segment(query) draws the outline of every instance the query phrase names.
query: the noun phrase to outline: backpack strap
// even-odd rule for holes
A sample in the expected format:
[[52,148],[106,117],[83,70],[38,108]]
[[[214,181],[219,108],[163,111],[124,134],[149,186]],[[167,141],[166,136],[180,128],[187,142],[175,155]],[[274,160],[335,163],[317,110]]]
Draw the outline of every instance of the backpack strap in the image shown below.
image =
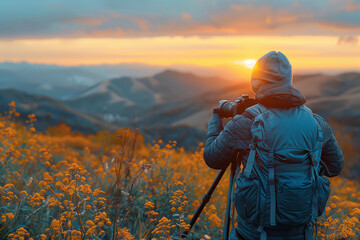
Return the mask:
[[314,153],[310,153],[311,165],[312,178],[314,183],[313,190],[312,209],[312,217],[313,219],[317,219],[318,217],[318,193],[319,185],[317,168],[316,165],[317,167],[318,162]]
[[[307,223],[307,225],[305,227],[305,240],[310,240],[317,239],[317,234],[318,228],[317,224],[315,220],[310,221],[312,222]],[[315,238],[313,238],[313,237],[314,225],[315,227]]]
[[[252,133],[251,136],[249,147],[250,151],[247,161],[246,166],[243,173],[247,177],[245,178],[249,178],[253,168],[255,162],[256,148],[255,148],[256,143],[255,141],[258,141],[258,139],[257,139],[254,141],[254,137]],[[251,120],[256,120],[255,118],[265,110],[265,109],[266,108],[259,104],[257,104],[253,106],[246,109],[242,114],[243,115]]]
[[313,150],[310,154],[311,159],[312,169],[313,178],[315,182],[314,186],[313,203],[313,211],[312,215],[313,219],[317,219],[318,217],[318,201],[319,179],[318,181],[319,175],[319,165],[320,167],[322,149],[324,141],[323,138],[323,132],[321,127],[319,123],[315,117],[314,118],[316,121],[318,130],[317,133],[317,137],[315,146]]
[[[256,152],[256,147],[259,141],[262,141],[264,137],[263,131],[262,129],[258,127],[254,127],[254,123],[251,129],[251,137],[249,146],[250,152],[247,161],[246,166],[244,170],[244,175],[248,178],[249,178],[253,168],[255,162]],[[255,121],[253,122],[256,122],[256,118]]]
[[267,110],[268,109],[264,106],[260,104],[257,104],[252,106],[248,108],[246,108],[246,110],[241,114],[243,115],[249,118],[249,119],[253,119],[260,114]]
[[246,178],[249,178],[253,168],[255,161],[255,157],[256,153],[255,144],[251,138],[251,142],[249,146],[250,150],[250,152],[247,161],[246,166],[244,170],[244,174]]
[[314,118],[316,121],[318,128],[316,143],[314,149],[309,153],[310,155],[312,174],[313,179],[314,183],[313,191],[312,208],[312,220],[309,224],[309,228],[315,226],[315,240],[317,237],[318,230],[317,226],[318,212],[319,189],[319,165],[320,167],[322,149],[324,142],[323,132],[319,122],[318,121],[314,116]]
[[255,114],[252,112],[246,111],[241,114],[242,115],[247,118],[251,120],[252,120],[257,116],[252,114]]
[[260,240],[267,240],[267,235],[265,230],[264,229],[263,225],[260,225],[257,230],[260,234]]
[[270,194],[270,225],[272,226],[276,226],[276,220],[275,216],[276,212],[276,199],[275,180],[275,171],[274,158],[274,154],[275,153],[271,152],[269,154],[269,179],[268,179]]

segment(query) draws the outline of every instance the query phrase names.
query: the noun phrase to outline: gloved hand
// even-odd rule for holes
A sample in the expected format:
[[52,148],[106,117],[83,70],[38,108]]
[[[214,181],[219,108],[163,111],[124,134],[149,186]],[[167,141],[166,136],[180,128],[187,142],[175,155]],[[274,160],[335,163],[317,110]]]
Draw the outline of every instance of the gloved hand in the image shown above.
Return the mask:
[[247,94],[243,94],[234,101],[237,103],[242,103],[246,100],[244,99],[249,99],[249,96]]
[[220,102],[219,100],[219,105],[215,108],[213,109],[213,113],[216,113],[221,117],[222,114],[221,113],[222,109],[221,111],[222,105],[228,100],[221,100]]
[[223,100],[219,101],[219,105],[213,110],[213,113],[217,113],[220,117],[225,118],[231,118],[238,114],[240,114],[244,112],[246,108],[252,106],[257,103],[257,100],[253,99],[254,98],[249,98],[249,96],[245,94],[241,95],[243,96],[237,98],[235,102],[232,102],[227,100]]
[[226,100],[222,100],[218,102],[220,103],[219,104],[214,110],[213,108],[213,113],[215,113],[219,114],[220,117],[225,118],[233,117],[235,114],[234,109],[235,111],[235,106],[236,104],[230,101]]
[[256,104],[257,104],[257,100],[253,98],[250,98],[247,94],[243,94],[243,95],[237,98],[235,102],[237,104],[236,108],[237,106],[236,114],[240,114],[244,112],[246,109],[247,108],[252,106]]

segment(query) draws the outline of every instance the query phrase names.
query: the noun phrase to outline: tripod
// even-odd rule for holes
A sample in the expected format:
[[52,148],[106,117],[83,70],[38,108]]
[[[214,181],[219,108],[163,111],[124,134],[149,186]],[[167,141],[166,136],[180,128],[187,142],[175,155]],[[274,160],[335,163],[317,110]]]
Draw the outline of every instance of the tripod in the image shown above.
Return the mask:
[[[257,104],[257,100],[249,97],[247,94],[243,94],[242,96],[238,98],[234,103],[226,100],[219,101],[220,105],[220,109],[215,109],[219,115],[222,115],[222,117],[232,117],[236,115],[240,114],[245,111],[245,109],[256,104]],[[229,240],[229,234],[231,218],[231,211],[233,207],[233,198],[232,200],[234,189],[234,179],[237,174],[238,165],[236,161],[231,162],[231,169],[229,186],[224,227],[223,236],[223,240]],[[189,232],[195,223],[205,206],[208,202],[217,186],[224,174],[227,168],[220,170],[220,171],[214,181],[210,188],[203,198],[202,202],[195,213],[190,222],[190,228],[182,233],[182,238],[187,238]]]
[[[228,194],[226,211],[224,228],[223,235],[223,240],[228,240],[229,238],[229,234],[231,218],[231,212],[233,201],[232,202],[232,197],[234,189],[234,180],[237,167],[237,163],[236,161],[231,163],[231,167],[230,168],[231,170],[230,177]],[[192,218],[190,222],[190,228],[182,233],[182,238],[187,238],[189,232],[193,226],[206,205],[210,199],[213,193],[221,179],[225,173],[226,172],[226,168],[221,170],[220,171],[211,186],[207,193],[204,196],[200,205]]]

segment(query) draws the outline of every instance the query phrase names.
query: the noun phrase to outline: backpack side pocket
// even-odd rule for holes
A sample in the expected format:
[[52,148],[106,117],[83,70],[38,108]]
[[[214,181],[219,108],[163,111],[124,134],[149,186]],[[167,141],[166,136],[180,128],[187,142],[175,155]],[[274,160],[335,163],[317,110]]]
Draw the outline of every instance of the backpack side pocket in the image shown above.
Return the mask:
[[246,178],[243,174],[241,174],[236,181],[237,187],[235,193],[235,206],[239,216],[244,219],[250,222],[254,223],[258,222],[259,210],[259,180],[254,178],[250,179]]

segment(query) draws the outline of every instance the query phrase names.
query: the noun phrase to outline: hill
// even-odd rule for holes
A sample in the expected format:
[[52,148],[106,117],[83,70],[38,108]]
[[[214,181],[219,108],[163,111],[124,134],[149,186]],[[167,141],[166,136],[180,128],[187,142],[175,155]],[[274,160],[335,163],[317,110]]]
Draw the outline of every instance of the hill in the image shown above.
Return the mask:
[[28,119],[26,115],[35,113],[37,118],[36,129],[42,131],[44,131],[49,126],[57,125],[62,122],[70,126],[73,130],[85,133],[93,133],[105,128],[105,124],[95,119],[67,107],[59,101],[49,97],[30,94],[12,89],[8,89],[4,90],[0,90],[0,112],[5,112],[9,110],[8,104],[14,100],[16,104],[16,109],[20,114],[20,120],[24,122]]
[[359,128],[360,124],[358,120],[360,117],[360,73],[346,73],[333,76],[320,75],[307,77],[299,81],[295,81],[295,86],[302,92],[303,92],[307,99],[307,105],[315,112],[329,120],[333,119],[343,123],[348,127]]
[[[154,113],[159,113],[159,109],[169,109],[182,102],[196,97],[207,91],[231,85],[229,81],[220,78],[202,77],[189,73],[183,73],[172,70],[167,70],[151,77],[137,78],[124,77],[107,80],[89,88],[76,97],[65,101],[66,105],[81,112],[102,118],[106,121],[116,123],[122,125],[127,125],[136,121],[142,122],[143,117],[156,114]],[[161,115],[156,118],[161,118]]]
[[[360,118],[360,73],[345,73],[332,76],[323,75],[319,74],[315,75],[295,76],[293,80],[295,87],[301,91],[307,99],[306,105],[311,108],[314,112],[319,114],[328,120],[335,120],[343,123],[348,127],[354,128],[359,132],[360,124],[359,120]],[[218,101],[222,99],[228,99],[233,101],[239,96],[244,93],[252,95],[249,84],[240,84],[218,90],[205,93],[200,96],[184,101],[178,105],[179,109],[179,113],[174,115],[179,116],[177,121],[170,120],[176,118],[170,114],[174,111],[169,108],[161,112],[153,113],[165,117],[172,124],[185,124],[206,130],[206,124],[211,116],[211,109],[216,106]],[[184,108],[190,114],[184,114]],[[168,121],[162,118],[163,122]],[[190,113],[189,109],[194,109]]]

